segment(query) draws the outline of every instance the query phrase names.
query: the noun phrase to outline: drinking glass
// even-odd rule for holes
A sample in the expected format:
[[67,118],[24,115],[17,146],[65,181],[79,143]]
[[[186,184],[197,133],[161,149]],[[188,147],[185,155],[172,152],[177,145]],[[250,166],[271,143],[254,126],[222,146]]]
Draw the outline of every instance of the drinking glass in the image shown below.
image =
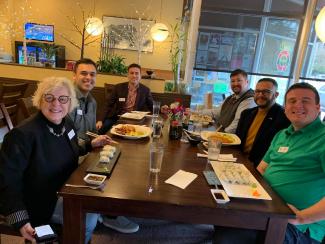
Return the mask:
[[153,138],[160,138],[162,132],[163,122],[162,118],[158,117],[154,117],[156,118],[153,118],[152,124],[153,134]]
[[213,137],[210,137],[208,140],[208,161],[215,160],[213,161],[218,160],[218,159],[220,152],[222,144],[223,143],[219,140]]
[[155,173],[156,173],[160,172],[163,158],[164,150],[164,146],[162,143],[156,142],[152,142],[152,143],[150,146],[150,159],[149,168],[150,172]]
[[160,101],[153,101],[153,117],[157,117],[159,116],[160,108],[160,103],[161,105]]
[[193,125],[193,134],[200,135],[202,130],[202,123],[200,122],[194,122]]

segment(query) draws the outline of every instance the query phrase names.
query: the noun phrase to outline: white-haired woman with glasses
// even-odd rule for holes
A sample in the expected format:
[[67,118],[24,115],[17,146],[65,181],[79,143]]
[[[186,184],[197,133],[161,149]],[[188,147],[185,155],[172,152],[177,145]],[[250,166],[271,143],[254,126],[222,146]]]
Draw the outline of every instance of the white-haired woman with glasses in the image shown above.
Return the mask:
[[[5,136],[0,153],[0,210],[7,218],[7,222],[17,228],[25,239],[34,240],[34,227],[52,222],[62,224],[62,199],[58,200],[56,193],[68,178],[78,165],[78,156],[85,153],[85,149],[79,147],[77,138],[72,121],[66,118],[67,114],[75,108],[77,104],[74,88],[69,79],[58,77],[50,77],[40,82],[33,98],[33,103],[40,111],[21,125],[13,129]],[[88,213],[86,217],[86,243],[90,240],[92,232],[96,225],[98,216],[97,214]],[[110,138],[104,135],[98,137],[89,143],[86,149],[109,144]]]

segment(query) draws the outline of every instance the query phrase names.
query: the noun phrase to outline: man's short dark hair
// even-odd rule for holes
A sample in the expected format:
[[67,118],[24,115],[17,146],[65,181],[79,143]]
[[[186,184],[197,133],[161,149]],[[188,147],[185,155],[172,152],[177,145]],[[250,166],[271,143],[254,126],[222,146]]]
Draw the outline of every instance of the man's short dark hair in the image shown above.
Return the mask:
[[262,78],[256,83],[265,82],[269,82],[273,84],[273,85],[276,89],[277,91],[278,87],[278,84],[275,79],[269,78]]
[[317,105],[318,105],[320,101],[320,97],[318,92],[316,88],[310,84],[305,82],[300,82],[302,83],[296,83],[289,87],[290,88],[286,91],[285,96],[285,103],[286,101],[287,95],[291,90],[298,89],[307,89],[312,91],[315,95],[315,101]]
[[243,76],[247,79],[247,75],[248,76],[246,72],[244,70],[240,69],[235,69],[237,70],[232,71],[230,75],[230,78],[237,75],[241,74]]
[[93,65],[95,68],[97,72],[97,67],[96,63],[92,60],[88,58],[84,58],[82,59],[81,59],[77,61],[76,62],[74,66],[74,73],[76,73],[77,69],[80,64],[86,64]]
[[129,65],[128,68],[128,72],[130,68],[136,68],[140,69],[141,72],[141,66],[139,64],[133,63]]

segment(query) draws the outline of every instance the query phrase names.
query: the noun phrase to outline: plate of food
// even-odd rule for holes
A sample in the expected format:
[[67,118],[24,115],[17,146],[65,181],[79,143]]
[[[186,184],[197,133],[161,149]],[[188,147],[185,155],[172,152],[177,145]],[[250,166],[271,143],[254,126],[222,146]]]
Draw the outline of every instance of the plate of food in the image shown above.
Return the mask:
[[196,122],[200,122],[204,125],[206,124],[213,123],[213,119],[211,115],[202,115],[193,113],[192,115],[191,113],[190,119],[191,121]]
[[202,139],[206,141],[211,137],[214,137],[222,142],[222,145],[240,145],[241,141],[239,137],[235,134],[218,132],[212,131],[202,131],[201,134]]
[[143,113],[128,113],[128,112],[123,114],[122,113],[121,118],[127,119],[138,120],[142,120],[144,118],[145,114]]
[[119,124],[115,126],[110,130],[111,134],[115,135],[120,136],[127,139],[137,139],[146,137],[150,136],[152,132],[151,128],[144,126],[139,125],[123,124]]

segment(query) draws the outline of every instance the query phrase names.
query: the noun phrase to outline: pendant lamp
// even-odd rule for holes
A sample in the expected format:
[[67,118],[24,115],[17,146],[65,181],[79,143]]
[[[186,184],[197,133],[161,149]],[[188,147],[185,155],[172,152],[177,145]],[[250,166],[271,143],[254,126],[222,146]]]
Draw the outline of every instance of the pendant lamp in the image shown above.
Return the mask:
[[102,21],[98,18],[96,17],[92,17],[87,19],[85,25],[86,25],[86,29],[87,33],[91,35],[92,36],[96,36],[100,35],[103,31],[104,28],[103,25]]
[[316,19],[315,24],[315,29],[317,37],[323,42],[325,42],[325,7],[323,7],[319,13]]
[[[164,41],[168,36],[169,34],[168,28],[165,24],[161,23],[155,23],[151,28],[150,33],[153,40],[160,42]],[[160,15],[160,22],[161,20],[162,2],[161,0]]]

